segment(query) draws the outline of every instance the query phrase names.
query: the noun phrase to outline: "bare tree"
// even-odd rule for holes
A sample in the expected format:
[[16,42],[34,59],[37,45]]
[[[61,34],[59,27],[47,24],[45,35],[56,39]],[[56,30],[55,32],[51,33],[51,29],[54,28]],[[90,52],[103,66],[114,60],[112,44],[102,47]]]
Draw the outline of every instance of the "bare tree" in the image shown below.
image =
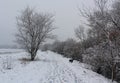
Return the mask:
[[51,32],[51,31],[55,29],[53,26],[54,18],[53,20],[53,15],[49,14],[38,13],[34,11],[35,10],[28,7],[23,11],[22,11],[21,15],[17,17],[17,21],[18,33],[16,34],[17,42],[18,43],[31,55],[31,60],[34,60],[35,57],[39,48],[41,43],[43,42],[48,38],[52,38],[53,36]]
[[75,34],[77,38],[81,41],[83,41],[87,38],[85,32],[85,28],[83,26],[79,26],[79,27],[75,29]]

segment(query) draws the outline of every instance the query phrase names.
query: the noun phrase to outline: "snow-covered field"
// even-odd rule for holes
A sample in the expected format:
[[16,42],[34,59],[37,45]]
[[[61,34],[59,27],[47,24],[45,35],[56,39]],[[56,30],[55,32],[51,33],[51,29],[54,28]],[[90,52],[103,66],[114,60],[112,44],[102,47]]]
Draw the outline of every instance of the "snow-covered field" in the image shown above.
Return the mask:
[[37,60],[35,61],[23,61],[22,58],[24,58],[28,57],[26,53],[25,52],[21,50],[11,49],[1,49],[0,52],[0,83],[112,83],[111,81],[100,75],[95,73],[90,70],[86,69],[85,68],[84,64],[80,63],[79,63],[76,61],[75,61],[72,63],[69,62],[69,59],[63,57],[55,53],[49,51],[45,52],[43,52],[39,51],[37,56]]

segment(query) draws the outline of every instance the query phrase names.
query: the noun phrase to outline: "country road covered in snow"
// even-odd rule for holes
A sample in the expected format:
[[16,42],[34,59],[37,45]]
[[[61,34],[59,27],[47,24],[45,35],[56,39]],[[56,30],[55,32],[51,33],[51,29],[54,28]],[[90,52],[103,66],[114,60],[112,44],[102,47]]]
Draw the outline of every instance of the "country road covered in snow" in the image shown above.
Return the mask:
[[[36,58],[38,58],[34,61],[23,61],[20,59],[25,58],[29,57],[25,55],[28,55],[23,51],[14,50],[14,51],[10,49],[9,52],[12,52],[9,54],[0,54],[0,83],[111,83],[111,81],[100,75],[95,73],[90,70],[86,69],[84,64],[80,63],[76,61],[75,61],[72,63],[69,62],[69,59],[65,58],[60,55],[49,51],[45,52],[43,52],[39,51]],[[2,51],[4,50],[0,50],[0,52]],[[8,50],[7,51],[8,53]]]

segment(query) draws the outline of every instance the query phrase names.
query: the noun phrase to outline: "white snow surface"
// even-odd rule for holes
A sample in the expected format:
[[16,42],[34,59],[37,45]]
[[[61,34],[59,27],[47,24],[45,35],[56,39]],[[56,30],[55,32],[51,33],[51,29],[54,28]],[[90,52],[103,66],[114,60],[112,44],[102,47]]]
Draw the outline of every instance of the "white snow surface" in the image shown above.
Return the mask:
[[[20,59],[29,57],[25,54],[27,53],[21,50],[9,49],[2,49],[0,52],[4,52],[4,54],[0,54],[0,83],[112,83],[111,80],[108,79],[92,71],[85,68],[84,64],[80,63],[76,61],[75,61],[72,63],[69,62],[69,59],[65,58],[58,54],[54,53],[50,51],[44,52],[39,51],[36,58],[38,58],[34,61],[23,61]],[[114,83],[116,83],[115,81]]]

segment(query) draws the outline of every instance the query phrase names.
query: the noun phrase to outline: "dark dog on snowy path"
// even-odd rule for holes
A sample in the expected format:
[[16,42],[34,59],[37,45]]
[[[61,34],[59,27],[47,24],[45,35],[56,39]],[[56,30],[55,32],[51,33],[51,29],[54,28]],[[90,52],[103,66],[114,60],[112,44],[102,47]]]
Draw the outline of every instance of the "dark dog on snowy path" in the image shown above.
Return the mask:
[[68,61],[72,63],[73,61],[73,59],[71,59]]

